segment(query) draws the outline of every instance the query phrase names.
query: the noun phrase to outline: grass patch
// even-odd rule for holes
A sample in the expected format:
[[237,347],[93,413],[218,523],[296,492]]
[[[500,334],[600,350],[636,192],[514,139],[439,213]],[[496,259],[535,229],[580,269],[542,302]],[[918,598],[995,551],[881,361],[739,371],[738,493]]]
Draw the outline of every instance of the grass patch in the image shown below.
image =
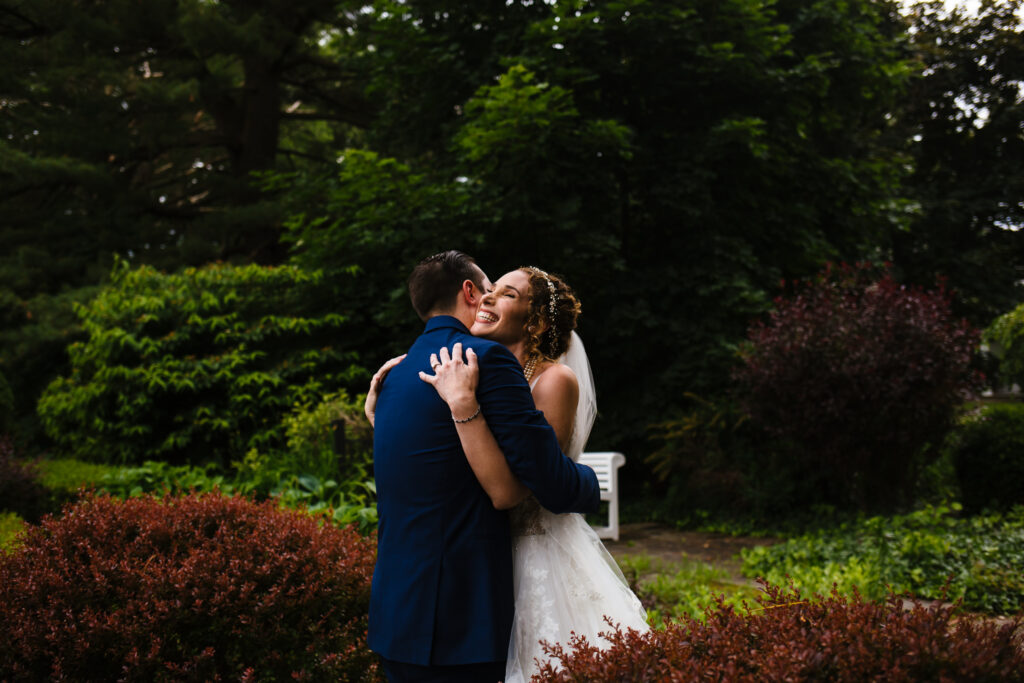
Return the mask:
[[644,554],[622,556],[618,562],[631,587],[647,609],[649,621],[656,626],[666,621],[676,621],[686,616],[702,620],[707,610],[716,606],[720,597],[724,603],[740,609],[745,601],[752,603],[759,591],[753,587],[740,585],[730,582],[728,573],[702,562],[667,563]]
[[80,488],[100,487],[107,475],[113,476],[120,468],[113,466],[91,463],[73,459],[41,459],[36,462],[40,475],[40,483],[51,491],[72,495]]
[[19,545],[18,535],[25,529],[26,523],[16,514],[12,512],[0,512],[0,553],[6,553],[10,552]]

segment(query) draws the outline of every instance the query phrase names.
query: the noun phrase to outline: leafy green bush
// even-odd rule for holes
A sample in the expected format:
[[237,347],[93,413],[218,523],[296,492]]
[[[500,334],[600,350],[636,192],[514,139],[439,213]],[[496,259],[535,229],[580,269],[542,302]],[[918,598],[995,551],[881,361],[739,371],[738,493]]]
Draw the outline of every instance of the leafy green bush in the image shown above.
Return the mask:
[[969,511],[978,511],[987,508],[1005,508],[1015,505],[1024,505],[1024,404],[1018,403],[988,405],[966,419],[957,431],[953,440],[954,463],[964,505]]
[[850,594],[855,586],[866,598],[880,599],[886,596],[890,585],[894,591],[930,599],[963,598],[966,608],[989,613],[1013,614],[1024,608],[1024,583],[1019,570],[1024,564],[1024,507],[1018,507],[1003,515],[996,514],[964,518],[954,516],[959,506],[929,507],[905,516],[868,518],[833,529],[806,534],[777,545],[743,550],[743,574],[750,577],[763,577],[771,583],[782,583],[790,579],[802,591],[824,593],[836,583],[842,592]]
[[362,407],[365,396],[360,395],[351,400],[345,391],[326,395],[318,404],[301,404],[283,419],[286,438],[286,449],[275,455],[275,459],[281,468],[294,473],[310,474],[323,479],[337,477],[346,480],[364,480],[369,478],[368,470],[372,462],[372,428],[364,415]]
[[372,463],[372,430],[362,411],[363,396],[351,399],[342,391],[324,397],[319,403],[298,405],[283,421],[287,445],[283,450],[262,454],[255,450],[250,451],[242,461],[233,463],[236,471],[234,485],[239,492],[277,497],[282,504],[291,507],[304,506],[312,512],[328,512],[337,524],[356,523],[365,534],[375,528],[377,520],[373,479],[370,470]]
[[303,509],[311,513],[325,514],[338,526],[356,524],[362,533],[368,534],[376,528],[375,492],[372,481],[353,480],[340,483],[333,479],[322,480],[312,475],[288,473],[272,463],[269,457],[253,451],[240,462],[235,463],[236,471],[229,474],[213,463],[200,466],[188,465],[175,466],[164,462],[148,461],[137,466],[113,468],[95,481],[95,489],[119,498],[134,498],[146,495],[180,495],[192,492],[204,493],[217,491],[226,495],[243,495],[257,500],[276,499],[283,507]]
[[999,317],[985,330],[983,338],[989,345],[992,351],[999,359],[998,378],[1001,383],[1009,385],[1015,382],[1024,386],[1024,303],[1013,310]]
[[308,402],[352,379],[362,371],[349,364],[352,356],[335,348],[343,320],[320,287],[320,276],[297,268],[217,265],[165,275],[147,266],[132,270],[123,262],[116,266],[110,283],[91,303],[76,306],[88,339],[70,346],[71,375],[58,378],[48,387],[38,405],[39,417],[61,453],[86,460],[127,464],[155,459],[178,463],[231,462],[253,448],[272,449],[284,446],[283,416],[297,403]]
[[82,484],[124,499],[148,494],[178,494],[219,491],[226,494],[241,494],[261,500],[274,498],[287,508],[306,508],[309,512],[326,514],[338,525],[356,524],[364,534],[375,530],[377,519],[374,484],[369,470],[372,462],[371,430],[362,412],[362,396],[350,400],[346,392],[337,392],[314,404],[297,405],[282,421],[288,448],[268,453],[251,450],[228,470],[215,463],[199,465],[174,465],[160,461],[147,461],[136,466],[111,467],[70,460],[43,461],[43,483],[68,501]]

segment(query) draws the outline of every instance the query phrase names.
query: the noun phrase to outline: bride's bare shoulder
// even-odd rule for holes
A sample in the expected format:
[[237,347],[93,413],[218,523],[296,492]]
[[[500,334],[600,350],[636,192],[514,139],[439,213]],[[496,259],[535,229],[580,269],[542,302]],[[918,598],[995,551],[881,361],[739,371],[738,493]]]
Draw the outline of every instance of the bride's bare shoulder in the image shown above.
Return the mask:
[[538,376],[534,390],[534,394],[547,393],[558,395],[568,394],[576,397],[579,392],[579,385],[576,375],[571,369],[564,365],[555,363],[549,366]]

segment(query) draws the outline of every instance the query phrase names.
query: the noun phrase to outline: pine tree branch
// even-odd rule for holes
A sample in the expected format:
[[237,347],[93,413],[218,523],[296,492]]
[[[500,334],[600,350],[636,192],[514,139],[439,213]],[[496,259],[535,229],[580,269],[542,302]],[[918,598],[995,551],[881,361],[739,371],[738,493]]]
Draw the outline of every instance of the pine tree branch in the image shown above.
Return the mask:
[[[0,7],[0,35],[20,40],[45,35],[50,32],[49,28],[9,6]],[[14,20],[23,24],[23,27],[14,27],[9,25],[7,19],[12,16]]]

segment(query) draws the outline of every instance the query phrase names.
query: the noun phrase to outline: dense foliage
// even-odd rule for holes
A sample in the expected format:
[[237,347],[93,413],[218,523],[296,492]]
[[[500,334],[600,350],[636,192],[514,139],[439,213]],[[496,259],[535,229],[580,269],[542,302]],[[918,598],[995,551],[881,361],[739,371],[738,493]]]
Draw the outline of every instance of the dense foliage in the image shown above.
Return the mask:
[[931,0],[908,4],[906,43],[920,67],[894,114],[894,123],[913,173],[904,181],[905,195],[913,200],[909,229],[892,234],[892,259],[906,281],[929,287],[938,275],[946,278],[955,294],[956,311],[980,327],[1021,302],[1024,291],[1024,231],[1019,229],[1024,222],[1024,140],[1019,123],[1024,117],[1022,60],[1024,56],[1023,2],[1019,0],[973,3],[955,3]]
[[146,461],[138,465],[114,467],[65,458],[39,460],[37,465],[49,505],[45,511],[57,511],[62,503],[76,498],[82,490],[103,492],[123,498],[147,495],[179,495],[194,492],[218,492],[228,495],[244,495],[260,500],[272,498],[285,507],[300,508],[312,513],[325,514],[338,526],[356,524],[362,533],[369,534],[376,529],[375,491],[370,470],[372,460],[368,423],[363,415],[361,396],[352,401],[343,391],[325,397],[319,403],[296,406],[282,421],[287,444],[280,450],[263,453],[253,449],[227,467],[214,463],[173,465],[163,461]]
[[856,596],[852,600],[833,593],[831,598],[808,600],[798,591],[787,591],[768,585],[757,606],[744,615],[724,604],[711,611],[703,622],[692,619],[641,635],[633,631],[617,631],[611,634],[611,647],[603,652],[584,640],[569,647],[556,646],[552,652],[561,662],[546,664],[539,677],[543,682],[610,681],[766,680],[855,682],[874,680],[909,682],[928,680],[1024,681],[1024,656],[1016,623],[1001,625],[955,617],[954,608],[915,606],[907,611],[897,597],[884,604],[865,602]]
[[317,276],[292,267],[267,268],[218,265],[166,275],[147,267],[133,269],[122,263],[115,270],[112,283],[88,304],[77,308],[89,338],[70,347],[72,373],[53,382],[39,403],[39,414],[60,453],[98,462],[137,463],[147,459],[200,463],[212,460],[227,464],[254,448],[274,448],[285,444],[281,419],[298,402],[314,400],[359,372],[347,363],[352,357],[337,347],[343,318],[322,295]]
[[[615,436],[641,438],[652,407],[672,402],[682,387],[700,389],[719,381],[748,316],[764,306],[763,291],[780,276],[803,275],[827,257],[853,258],[903,219],[897,181],[904,167],[885,143],[888,118],[911,75],[911,63],[900,50],[901,23],[893,3],[828,1],[810,6],[691,0],[671,5],[644,2],[590,3],[383,1],[351,7],[324,0],[301,0],[284,8],[274,3],[152,3],[144,9],[122,2],[92,7],[63,0],[6,4],[0,21],[7,103],[0,120],[9,193],[0,198],[18,226],[4,235],[0,288],[10,292],[18,329],[32,325],[22,313],[33,295],[98,283],[114,253],[169,269],[219,258],[280,263],[282,225],[320,226],[298,249],[314,252],[320,240],[346,250],[341,266],[368,279],[367,296],[354,298],[358,351],[379,353],[370,366],[392,354],[415,322],[399,290],[414,260],[443,247],[465,247],[494,274],[529,261],[566,275],[583,297],[598,375],[608,414],[624,417],[600,428]],[[671,358],[665,387],[650,386],[637,407],[618,398],[637,374],[618,362],[613,351],[639,331],[652,338],[639,363]],[[396,182],[377,186],[382,166],[358,162],[359,154],[374,156],[397,171]],[[291,182],[251,185],[251,173],[285,174]],[[647,302],[651,281],[668,288],[663,297]],[[32,403],[30,387],[22,388],[18,404]]]
[[974,611],[1011,615],[1024,609],[1024,584],[1019,569],[1024,559],[1024,507],[1017,507],[1003,515],[993,514],[962,518],[954,515],[959,506],[953,508],[931,507],[903,516],[869,518],[792,538],[781,544],[745,550],[743,572],[750,577],[764,577],[770,582],[792,581],[804,592],[825,592],[837,583],[842,592],[849,593],[856,589],[867,598],[882,599],[889,589],[927,599],[962,598],[965,607]]
[[[8,220],[0,238],[0,369],[12,387],[17,438],[39,452],[48,446],[35,418],[37,399],[55,376],[71,377],[66,345],[86,339],[72,303],[86,303],[107,278],[116,256],[171,272],[217,260],[322,269],[330,300],[348,321],[341,338],[369,369],[402,350],[419,326],[403,291],[404,278],[417,258],[456,246],[476,255],[490,275],[530,262],[564,274],[583,300],[581,333],[588,343],[603,404],[593,442],[645,455],[647,430],[690,411],[688,392],[717,400],[750,319],[766,311],[774,282],[811,276],[828,260],[891,258],[899,280],[931,287],[936,275],[948,276],[957,313],[980,325],[1021,301],[1021,161],[1021,0],[986,3],[975,13],[942,10],[943,1],[841,0],[758,2],[727,0],[537,2],[533,0],[377,0],[356,4],[325,0],[231,2],[0,0],[0,209]],[[137,416],[157,451],[140,457],[186,457],[160,447],[171,428]],[[704,474],[744,470],[750,458],[741,453],[723,467],[701,463]],[[647,472],[638,457],[622,479],[627,488]],[[770,498],[738,487],[753,509]]]
[[[893,38],[900,28],[882,2],[818,3],[811,7],[693,0],[672,6],[632,0],[618,3],[381,3],[353,40],[374,50],[371,91],[392,94],[371,131],[374,161],[345,152],[337,181],[293,177],[287,195],[305,198],[286,229],[294,235],[299,263],[333,263],[360,271],[358,287],[368,286],[373,320],[391,331],[416,326],[397,284],[419,256],[445,246],[459,246],[474,254],[491,277],[528,262],[563,274],[582,297],[581,334],[588,342],[606,421],[598,421],[594,439],[638,447],[650,422],[681,402],[683,390],[702,392],[721,383],[749,318],[765,308],[765,290],[780,277],[806,274],[826,257],[854,258],[901,219],[896,186],[902,165],[882,144],[886,113],[910,78],[910,68]],[[400,350],[405,337],[402,333],[374,351],[380,361]],[[627,364],[618,355],[627,344],[635,351]],[[636,369],[659,367],[657,379]]]
[[268,264],[282,261],[279,206],[251,186],[250,173],[264,168],[328,167],[354,125],[367,126],[374,112],[363,91],[362,67],[326,54],[323,37],[353,27],[358,7],[348,8],[334,0],[226,2],[114,1],[82,4],[73,0],[4,0],[0,5],[0,79],[3,105],[0,109],[0,202],[5,220],[0,242],[0,360],[4,371],[18,370],[13,383],[24,438],[35,436],[34,405],[45,386],[66,368],[63,347],[79,335],[70,305],[106,278],[115,254],[170,270],[220,259]]
[[910,502],[918,466],[936,456],[966,393],[977,385],[978,378],[970,365],[979,334],[966,323],[951,317],[949,296],[941,289],[929,291],[901,286],[888,274],[863,265],[828,269],[812,281],[797,283],[791,296],[777,298],[768,321],[755,323],[735,374],[745,408],[761,427],[775,436],[792,460],[790,473],[804,485],[800,492],[808,501],[872,509],[891,509]]
[[302,514],[279,510],[276,506],[211,494],[159,499],[144,497],[124,501],[103,497],[87,499],[28,532],[23,545],[0,560],[0,678],[14,680],[74,679],[79,680],[312,680],[377,681],[376,658],[365,646],[366,619],[374,554],[374,545],[351,529],[339,529]]
[[14,444],[8,435],[0,435],[0,512],[5,511],[15,513],[23,518],[35,521],[43,514],[49,511],[47,505],[49,497],[46,489],[40,481],[39,469],[35,463],[27,462],[17,458]]
[[650,439],[654,445],[646,459],[654,475],[651,487],[664,486],[665,495],[658,498],[647,514],[679,523],[694,522],[701,515],[737,519],[762,519],[796,515],[806,510],[809,501],[802,497],[801,484],[789,456],[771,446],[771,440],[758,425],[753,424],[734,395],[720,394],[711,398],[688,393],[689,402],[667,419],[652,425]]
[[985,331],[985,341],[991,346],[991,351],[999,360],[998,378],[1000,383],[1008,387],[1014,383],[1024,386],[1024,303],[1014,309],[996,318]]
[[989,405],[965,419],[958,429],[952,444],[953,458],[962,502],[967,509],[974,512],[987,508],[1006,508],[1016,505],[1024,505],[1024,404],[1012,403]]
[[18,442],[38,449],[41,444],[48,443],[36,413],[37,402],[47,385],[57,376],[70,372],[67,348],[70,344],[85,339],[80,322],[73,309],[75,305],[88,302],[100,288],[93,286],[84,286],[55,294],[37,293],[22,300],[10,292],[0,290],[0,365],[6,373],[11,392],[12,411],[11,416],[12,428]]

